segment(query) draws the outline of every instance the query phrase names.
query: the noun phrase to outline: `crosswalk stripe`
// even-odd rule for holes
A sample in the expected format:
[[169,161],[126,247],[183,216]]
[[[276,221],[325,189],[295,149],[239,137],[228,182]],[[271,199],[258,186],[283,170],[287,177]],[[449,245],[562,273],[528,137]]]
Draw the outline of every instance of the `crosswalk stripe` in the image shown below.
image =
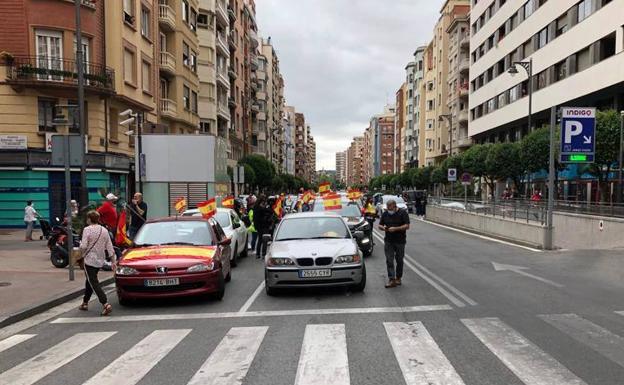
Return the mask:
[[561,364],[526,338],[497,318],[481,318],[479,319],[465,319],[461,320],[468,329],[522,381],[527,385],[580,385],[585,383]]
[[0,341],[0,352],[1,352],[10,348],[35,336],[37,335],[35,334],[17,334]]
[[337,385],[350,385],[349,366],[347,352],[345,328],[344,324],[314,324],[306,326],[296,377],[295,385],[324,385],[328,384]]
[[540,315],[539,317],[556,328],[620,365],[624,367],[624,338],[605,329],[575,314],[556,314],[554,315]]
[[242,384],[249,368],[261,344],[269,327],[235,327],[230,329],[226,335],[197,372],[195,374],[188,384],[193,385],[227,385]]
[[400,322],[385,322],[384,326],[393,350],[402,372],[407,385],[426,384],[463,385],[464,383],[451,364],[440,349],[423,324],[419,322],[404,323]]
[[0,375],[0,384],[23,385],[29,385],[34,383],[88,351],[116,333],[117,332],[94,332],[92,333],[78,333],[41,353],[18,365],[1,374]]
[[164,357],[183,339],[191,332],[191,329],[177,329],[175,330],[156,330],[142,340],[115,360],[110,364],[87,381],[82,385],[133,385],[137,383]]

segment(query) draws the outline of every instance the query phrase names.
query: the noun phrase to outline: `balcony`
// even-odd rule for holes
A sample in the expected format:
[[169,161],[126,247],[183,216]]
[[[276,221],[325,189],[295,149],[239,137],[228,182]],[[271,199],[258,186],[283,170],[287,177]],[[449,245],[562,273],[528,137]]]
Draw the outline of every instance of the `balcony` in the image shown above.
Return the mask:
[[251,106],[252,113],[253,112],[258,113],[260,110],[260,108],[258,104],[254,103]]
[[229,42],[229,46],[234,52],[237,48],[238,50],[238,41],[235,34],[232,32],[230,32],[228,42]]
[[224,0],[217,0],[216,3],[216,18],[217,24],[221,26],[226,27],[229,25],[229,17],[227,11],[227,7]]
[[251,57],[250,61],[250,65],[252,70],[257,70],[258,68],[258,61],[257,57]]
[[228,74],[231,80],[236,80],[238,76],[235,69],[234,68],[230,66],[228,69]]
[[467,73],[469,70],[470,62],[468,57],[463,57],[465,58],[461,58],[458,65],[458,71],[461,73]]
[[259,87],[257,80],[253,79],[252,79],[250,83],[251,89],[255,91],[256,91],[260,88]]
[[267,77],[266,78],[266,73],[263,71],[258,71],[256,74],[258,80],[261,81],[265,81]]
[[230,116],[229,109],[226,102],[221,100],[219,100],[217,104],[217,116],[222,118],[226,120],[230,120]]
[[258,37],[257,32],[252,29],[249,29],[249,39],[252,46],[254,48],[258,47],[259,45]]
[[457,116],[458,122],[461,123],[467,123],[468,121],[468,110],[466,109],[462,110],[460,110]]
[[[258,112],[256,116],[256,119],[260,121],[265,121],[267,120],[266,113],[264,112]],[[258,106],[256,105],[252,105],[252,110],[253,108],[253,106]]]
[[459,149],[460,148],[470,147],[473,143],[471,138],[467,136],[459,138],[456,141],[456,145]]
[[257,92],[256,94],[256,98],[257,100],[261,100],[266,101],[267,97],[267,96],[266,92]]
[[175,101],[168,99],[161,99],[160,102],[160,111],[161,115],[168,117],[175,118],[177,117],[177,105]]
[[459,44],[461,48],[468,48],[470,43],[470,35],[467,33],[464,34],[459,36]]
[[216,70],[217,76],[217,83],[229,89],[230,83],[229,84],[229,79],[225,70],[226,69],[217,68],[217,72]]
[[[29,87],[59,89],[75,88],[78,84],[77,73],[77,64],[75,60],[58,59],[42,56],[34,56],[30,57],[13,57],[6,60],[7,73],[6,77],[6,81],[14,87]],[[102,94],[114,94],[114,71],[106,66],[90,62],[83,63],[84,69],[84,83],[86,91]]]
[[229,18],[230,21],[234,22],[237,20],[237,16],[236,13],[232,7],[228,6],[227,9],[228,14]]
[[166,30],[171,31],[175,31],[175,27],[176,25],[175,21],[176,15],[175,11],[167,4],[159,4],[159,24]]
[[176,63],[175,56],[172,54],[168,52],[161,52],[160,55],[160,69],[164,72],[174,75],[176,74]]
[[228,104],[229,108],[236,108],[237,104],[237,103],[234,97],[230,96],[228,99]]
[[468,97],[469,93],[469,85],[468,83],[458,84],[458,95],[461,97]]
[[216,46],[218,53],[219,53],[226,57],[229,57],[229,50],[228,46],[227,41],[228,40],[226,35],[222,33],[217,33],[216,36]]

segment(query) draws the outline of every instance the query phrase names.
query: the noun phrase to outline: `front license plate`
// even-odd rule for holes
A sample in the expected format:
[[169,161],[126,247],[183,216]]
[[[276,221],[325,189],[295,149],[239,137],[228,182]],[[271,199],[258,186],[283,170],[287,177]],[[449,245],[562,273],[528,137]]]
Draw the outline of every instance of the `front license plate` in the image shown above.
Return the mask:
[[147,279],[144,281],[144,285],[148,287],[170,286],[171,286],[179,285],[179,278],[167,278],[165,279]]
[[327,277],[331,277],[331,269],[312,269],[310,270],[300,270],[299,273],[299,277],[302,278],[314,278]]

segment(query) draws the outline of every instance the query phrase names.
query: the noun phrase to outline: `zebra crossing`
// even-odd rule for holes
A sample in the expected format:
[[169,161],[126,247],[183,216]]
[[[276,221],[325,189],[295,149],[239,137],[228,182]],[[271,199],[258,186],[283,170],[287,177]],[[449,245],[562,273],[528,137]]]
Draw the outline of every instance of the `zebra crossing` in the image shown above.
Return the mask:
[[[498,317],[460,319],[456,324],[468,336],[477,340],[525,385],[579,385],[596,383],[590,378],[581,379],[573,370],[547,353],[545,349],[526,337]],[[467,380],[452,361],[457,359],[458,354],[451,354],[454,358],[449,360],[449,345],[443,346],[436,339],[435,324],[427,326],[422,321],[404,322],[374,322],[381,323],[381,333],[390,347],[406,385],[427,384],[461,385],[475,382]],[[360,357],[349,355],[349,324],[307,324],[302,339],[294,338],[293,343],[301,343],[300,353],[293,378],[295,385],[351,385],[350,365]],[[213,385],[254,384],[250,372],[265,341],[271,338],[269,326],[237,327],[230,328],[188,381],[182,381],[190,385],[209,384]],[[133,385],[148,379],[151,371],[183,341],[190,338],[191,329],[162,329],[153,331],[133,345],[121,355],[108,360],[109,364],[101,368],[89,368],[95,373],[84,383],[90,385]],[[85,353],[99,349],[99,345],[118,334],[123,334],[124,330],[117,331],[79,332],[67,338],[0,373],[0,384],[23,385],[34,384],[66,365],[80,360]],[[566,337],[582,344],[624,369],[624,337],[576,314],[549,314],[535,316],[547,327],[553,327]],[[0,361],[20,344],[34,344],[38,334],[17,334],[0,341]],[[181,383],[173,377],[167,383]],[[359,338],[366,338],[367,334],[358,333]],[[271,360],[270,356],[264,356],[262,361]],[[376,346],[371,344],[370,349],[375,350]]]

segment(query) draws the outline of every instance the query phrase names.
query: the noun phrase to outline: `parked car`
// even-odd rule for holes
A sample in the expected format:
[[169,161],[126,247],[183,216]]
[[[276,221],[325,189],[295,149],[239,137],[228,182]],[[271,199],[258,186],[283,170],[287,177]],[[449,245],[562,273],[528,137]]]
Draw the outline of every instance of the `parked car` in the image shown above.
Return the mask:
[[274,295],[278,289],[289,288],[330,286],[349,286],[355,291],[363,291],[366,284],[366,270],[362,255],[357,246],[356,239],[362,237],[364,233],[357,231],[352,235],[343,219],[339,214],[328,212],[308,212],[288,215],[280,222],[273,236],[267,234],[264,240],[270,243],[265,260],[265,287],[267,295]]
[[376,205],[378,216],[381,217],[381,215],[387,208],[387,202],[390,200],[394,200],[396,203],[398,208],[407,210],[408,208],[406,203],[402,197],[394,195],[385,195],[381,196],[378,204]]
[[[237,266],[239,256],[240,257],[246,257],[248,252],[247,244],[248,242],[248,232],[245,225],[238,215],[233,209],[223,208],[217,208],[217,211],[214,217],[224,231],[226,236],[231,239],[232,249],[230,260],[233,267]],[[202,216],[198,209],[191,209],[186,211],[181,215],[186,216]]]
[[231,239],[227,237],[216,220],[181,216],[147,221],[141,228],[135,238],[133,247],[125,251],[118,264],[115,273],[116,290],[120,304],[125,305],[130,301],[139,299],[207,295],[213,296],[219,300],[223,298],[225,291],[225,283],[231,279],[230,250]]

